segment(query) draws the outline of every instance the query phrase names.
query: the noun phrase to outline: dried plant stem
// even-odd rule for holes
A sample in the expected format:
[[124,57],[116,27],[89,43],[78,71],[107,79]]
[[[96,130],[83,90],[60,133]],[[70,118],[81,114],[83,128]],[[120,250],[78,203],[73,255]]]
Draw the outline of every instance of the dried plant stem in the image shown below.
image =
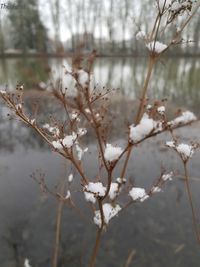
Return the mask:
[[144,106],[145,104],[146,98],[148,87],[151,77],[152,73],[156,60],[156,56],[152,54],[149,57],[148,63],[148,67],[146,76],[143,87],[141,101],[140,99],[140,104],[136,115],[135,124],[138,124],[140,120],[144,110]]
[[[155,55],[151,54],[149,57],[148,66],[147,72],[143,87],[142,95],[139,107],[138,108],[137,114],[136,116],[135,123],[138,124],[140,120],[144,110],[144,106],[149,83],[151,78],[153,69],[156,61],[156,59]],[[124,163],[121,173],[120,177],[124,177],[127,167],[128,163],[131,153],[133,147],[131,144],[128,148],[126,157]]]
[[[61,231],[61,227],[62,213],[65,202],[65,200],[61,198],[59,198],[58,201],[57,211],[56,220],[56,227],[55,236],[54,247],[52,261],[52,267],[57,267],[58,263],[59,249],[60,241]],[[63,183],[60,190],[61,195],[63,195],[65,190],[65,183]]]
[[96,233],[96,237],[94,245],[90,259],[89,263],[89,267],[93,267],[95,266],[97,254],[99,247],[100,242],[103,229],[104,225],[104,215],[103,210],[102,199],[101,199],[98,201],[99,207],[101,218],[101,224],[100,229],[99,227]]
[[136,250],[132,249],[128,256],[127,260],[124,267],[129,267],[131,264],[133,258],[136,253]]
[[59,248],[60,240],[61,224],[62,214],[64,203],[64,201],[63,200],[59,200],[58,204],[56,220],[56,231],[55,235],[54,248],[52,262],[52,267],[57,267],[58,261]]
[[192,214],[192,218],[195,232],[196,238],[199,245],[200,245],[200,236],[198,223],[196,214],[192,198],[192,196],[190,188],[188,172],[187,167],[187,162],[184,162],[184,170],[186,185],[186,189],[187,193],[190,206]]
[[92,126],[95,132],[97,139],[101,155],[103,163],[104,163],[104,166],[107,171],[108,172],[109,172],[109,168],[105,159],[104,154],[103,142],[101,137],[101,133],[100,133],[98,124],[96,120],[94,112],[92,107],[90,98],[89,91],[87,91],[86,96],[88,107],[91,113],[92,118],[92,122],[93,122],[91,126]]
[[89,267],[93,267],[95,266],[97,254],[101,238],[102,230],[104,229],[100,228],[97,230],[95,243],[93,249],[90,260]]

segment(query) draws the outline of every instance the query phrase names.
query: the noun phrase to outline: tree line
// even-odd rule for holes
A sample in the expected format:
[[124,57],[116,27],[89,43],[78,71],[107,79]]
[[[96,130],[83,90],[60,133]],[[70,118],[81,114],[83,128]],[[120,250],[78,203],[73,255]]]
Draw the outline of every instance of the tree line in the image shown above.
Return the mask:
[[[100,54],[141,54],[144,50],[144,46],[137,42],[135,36],[139,30],[148,31],[151,26],[149,22],[154,15],[154,6],[157,1],[145,0],[141,1],[133,0],[65,0],[49,0],[48,2],[44,0],[16,0],[13,8],[5,7],[0,9],[0,52],[1,54],[12,49],[18,50],[24,53],[36,52],[41,53],[54,53],[73,52],[79,49],[86,51],[90,51],[95,47]],[[200,52],[200,33],[199,29],[200,25],[200,16],[196,16],[185,33],[185,46],[178,52],[195,54]]]

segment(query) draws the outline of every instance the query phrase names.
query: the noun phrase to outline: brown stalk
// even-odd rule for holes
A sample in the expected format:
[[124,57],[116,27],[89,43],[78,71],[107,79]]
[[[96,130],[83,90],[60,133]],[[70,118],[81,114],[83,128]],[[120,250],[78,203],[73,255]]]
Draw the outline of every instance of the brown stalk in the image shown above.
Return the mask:
[[91,113],[93,124],[94,122],[94,126],[92,123],[92,126],[95,131],[97,138],[97,140],[98,142],[101,155],[104,165],[107,171],[108,172],[109,172],[109,168],[106,161],[104,156],[104,152],[102,142],[101,135],[99,131],[99,127],[94,114],[91,103],[90,102],[89,90],[88,89],[86,96],[88,107]]
[[[144,84],[143,89],[141,100],[136,117],[135,122],[137,124],[138,124],[140,120],[144,110],[144,106],[146,98],[147,91],[148,89],[148,85],[152,74],[153,68],[155,64],[156,60],[156,57],[152,54],[150,54],[148,64],[148,68]],[[122,178],[124,177],[127,167],[131,153],[133,146],[131,143],[130,146],[128,148],[127,153],[122,170],[120,176]]]
[[54,247],[52,261],[52,267],[57,267],[58,262],[59,250],[60,239],[61,231],[61,227],[62,213],[64,204],[64,200],[60,198],[58,201],[57,213],[56,218],[56,231],[55,236]]
[[95,266],[97,254],[99,247],[100,242],[103,229],[104,225],[104,215],[103,210],[102,199],[99,199],[98,202],[101,218],[101,224],[100,228],[97,229],[95,242],[94,245],[90,259],[89,263],[89,267],[93,267]]
[[185,180],[186,190],[188,197],[189,202],[192,214],[192,219],[194,227],[195,233],[196,238],[199,245],[200,245],[200,236],[198,223],[196,214],[192,198],[191,190],[190,188],[188,172],[187,167],[187,163],[188,162],[184,161],[184,168]]

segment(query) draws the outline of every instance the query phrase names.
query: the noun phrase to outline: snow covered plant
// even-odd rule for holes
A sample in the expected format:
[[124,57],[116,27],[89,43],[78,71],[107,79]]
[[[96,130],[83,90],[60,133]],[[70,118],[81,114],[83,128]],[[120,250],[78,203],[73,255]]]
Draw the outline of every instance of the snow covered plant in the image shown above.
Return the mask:
[[[51,101],[55,100],[63,110],[59,118],[51,116],[43,123],[27,110],[23,85],[18,85],[15,91],[0,91],[1,97],[16,117],[35,131],[49,146],[55,152],[71,163],[74,168],[85,201],[92,206],[92,221],[96,226],[96,236],[88,267],[94,267],[102,234],[109,224],[120,212],[134,203],[147,201],[152,196],[160,191],[165,182],[173,178],[173,172],[161,171],[150,188],[142,188],[138,185],[130,185],[126,172],[131,153],[134,147],[139,145],[146,140],[167,131],[171,132],[175,129],[192,123],[198,119],[191,111],[183,111],[179,116],[169,120],[167,116],[166,103],[161,101],[147,102],[147,92],[155,63],[159,60],[160,56],[171,46],[180,42],[180,35],[200,6],[199,1],[194,7],[191,1],[156,1],[157,14],[150,33],[138,32],[137,38],[145,42],[149,54],[147,71],[143,86],[139,105],[136,111],[136,118],[127,128],[127,135],[125,135],[123,144],[114,142],[108,133],[109,125],[109,110],[112,106],[107,104],[112,90],[102,89],[91,86],[91,74],[96,52],[91,53],[85,63],[86,67],[82,68],[80,59],[74,59],[71,69],[66,69],[66,74],[73,78],[74,86],[73,97],[67,88],[58,88],[52,87],[51,94]],[[174,149],[184,163],[187,187],[190,203],[192,203],[188,182],[187,163],[198,146],[197,144],[180,144],[175,139],[167,142],[167,146]],[[96,177],[89,177],[83,161],[89,151],[83,140],[88,136],[93,136],[98,152],[96,156],[97,166]],[[50,192],[44,181],[44,177],[32,176],[40,185],[43,191],[48,191],[55,196],[62,203],[73,203],[73,192],[70,185],[75,177],[71,172],[68,177],[68,188],[64,188],[61,192]],[[176,22],[180,15],[182,19],[179,28],[175,30],[173,37],[166,45],[157,40],[164,34],[167,27]],[[52,267],[56,267],[58,261],[59,231],[60,215],[57,221],[56,238]],[[199,233],[194,212],[193,217],[197,237],[199,238]],[[122,198],[122,194],[127,196]]]
[[[72,164],[76,173],[76,179],[80,179],[80,183],[85,201],[92,205],[94,211],[92,221],[97,227],[97,236],[90,261],[89,266],[94,266],[101,235],[112,219],[131,204],[145,201],[155,194],[161,191],[162,186],[169,180],[173,179],[173,171],[168,172],[162,171],[155,180],[151,187],[147,189],[135,185],[131,185],[126,177],[126,170],[129,157],[132,148],[150,138],[166,131],[172,131],[177,128],[187,125],[197,120],[196,116],[191,111],[185,111],[180,115],[171,120],[167,120],[165,103],[156,101],[146,106],[143,114],[138,123],[130,124],[127,129],[128,135],[124,136],[125,144],[123,147],[119,144],[113,143],[107,137],[106,132],[107,102],[105,98],[108,98],[110,91],[97,91],[90,88],[90,73],[74,69],[67,74],[72,76],[76,83],[77,96],[73,98],[63,89],[57,90],[53,89],[52,93],[56,100],[58,100],[62,107],[65,115],[63,119],[56,119],[51,116],[47,122],[43,123],[35,118],[27,111],[23,93],[24,89],[23,86],[18,86],[14,92],[0,91],[0,95],[12,112],[23,122],[32,128],[47,142],[51,149],[62,156]],[[95,139],[98,150],[97,159],[99,166],[97,170],[98,178],[88,177],[87,171],[84,167],[83,158],[88,154],[88,148],[83,145],[83,140],[92,130],[94,133]],[[75,177],[71,172],[68,176],[68,185],[70,186],[61,192],[52,193],[46,185],[43,176],[37,177],[33,174],[33,178],[37,181],[44,192],[48,192],[52,194],[62,202],[73,203],[73,192],[70,185]],[[178,144],[175,140],[166,142],[167,146],[174,149],[181,157],[184,162],[187,162],[192,156],[196,146],[194,145]],[[123,166],[117,177],[113,174],[119,161],[123,162]],[[56,253],[54,262],[53,267],[57,265],[57,258],[58,254]],[[88,77],[88,80],[82,79],[80,74]],[[127,194],[127,199],[125,203],[123,199],[124,194]]]

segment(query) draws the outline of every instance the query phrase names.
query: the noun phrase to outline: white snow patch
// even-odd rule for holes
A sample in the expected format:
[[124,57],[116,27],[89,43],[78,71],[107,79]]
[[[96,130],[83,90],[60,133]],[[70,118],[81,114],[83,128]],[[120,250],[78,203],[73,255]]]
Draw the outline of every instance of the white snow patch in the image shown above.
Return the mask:
[[147,50],[149,50],[154,52],[158,54],[164,51],[167,47],[167,45],[162,43],[158,41],[155,42],[153,41],[149,43],[145,46],[149,49]]
[[53,126],[51,126],[51,125],[47,123],[43,125],[43,128],[46,129],[51,133],[55,135],[59,136],[60,132],[61,131],[57,128],[59,127]]
[[187,160],[192,157],[192,156],[194,152],[194,150],[193,146],[186,144],[182,143],[177,146],[176,147],[177,152],[180,154],[183,160]]
[[105,195],[106,189],[101,182],[95,182],[97,183],[91,182],[89,183],[84,188],[85,193],[84,191],[84,193],[86,200],[91,202],[94,203],[96,202],[96,197],[101,196],[99,197],[103,197]]
[[172,126],[176,126],[180,124],[186,124],[194,121],[198,119],[197,118],[194,114],[193,112],[189,111],[184,111],[186,112],[182,112],[182,114],[174,119],[175,120],[170,121],[168,124]]
[[16,104],[15,106],[17,110],[21,110],[22,108],[22,104]]
[[152,105],[148,104],[146,108],[148,110],[152,109]]
[[157,108],[157,112],[162,115],[165,113],[165,106],[161,106]]
[[144,114],[139,124],[135,126],[136,125],[131,125],[130,127],[130,131],[129,135],[130,139],[133,143],[136,143],[140,141],[150,134],[154,129],[156,127],[157,123],[146,114]]
[[[111,219],[118,214],[121,209],[121,208],[118,204],[114,206],[113,206],[109,203],[105,203],[104,205],[103,203],[103,208],[104,220],[105,224],[108,224]],[[94,222],[94,223],[100,227],[101,227],[102,222],[101,217],[100,211],[99,210],[95,211]]]
[[193,156],[195,149],[194,145],[189,145],[184,143],[178,144],[177,144],[173,141],[170,141],[166,142],[166,144],[167,146],[176,150],[184,161],[187,160]]
[[0,93],[3,95],[7,94],[6,93],[6,91],[4,90],[0,90]]
[[55,149],[59,150],[63,149],[63,147],[61,143],[61,140],[56,140],[58,141],[53,141],[52,144]]
[[151,191],[153,192],[151,193],[156,193],[161,192],[161,188],[157,186],[154,186]]
[[129,192],[129,194],[134,201],[140,199],[140,201],[142,201],[148,197],[148,196],[144,188],[133,187]]
[[73,180],[73,174],[71,174],[73,173],[69,174],[68,178],[68,182],[71,183]]
[[71,193],[68,189],[65,197],[66,200],[70,198],[71,197]]
[[70,116],[72,120],[77,120],[79,115],[79,112],[75,110],[73,112],[72,110],[71,116]]
[[85,192],[84,193],[84,194],[86,201],[91,202],[94,204],[95,204],[96,200],[96,198],[94,194],[93,193]]
[[119,184],[115,182],[114,182],[112,183],[111,184],[110,191],[109,192],[109,196],[112,201],[118,194],[119,192]]
[[163,181],[172,180],[173,172],[168,173],[164,174],[163,174],[161,178]]
[[167,140],[166,145],[171,148],[175,148],[175,142],[173,141],[168,141]]
[[124,178],[118,177],[116,180],[117,183],[122,184],[122,183],[126,183],[126,178]]
[[62,142],[64,146],[64,147],[69,148],[71,148],[73,145],[76,138],[76,135],[72,134],[74,135],[69,135],[65,136],[63,140],[62,141]]
[[86,107],[85,112],[87,113],[91,113],[88,107],[87,109]]
[[85,128],[79,128],[77,132],[78,135],[81,136],[85,135],[87,133],[87,129]]
[[110,144],[106,144],[106,146],[104,154],[105,159],[110,162],[117,160],[123,151],[121,147],[117,147],[113,146]]
[[24,265],[24,267],[31,267],[30,262],[29,264],[29,259],[25,258]]
[[176,11],[180,9],[181,8],[181,4],[177,2],[174,2],[170,8],[170,10],[175,12]]

